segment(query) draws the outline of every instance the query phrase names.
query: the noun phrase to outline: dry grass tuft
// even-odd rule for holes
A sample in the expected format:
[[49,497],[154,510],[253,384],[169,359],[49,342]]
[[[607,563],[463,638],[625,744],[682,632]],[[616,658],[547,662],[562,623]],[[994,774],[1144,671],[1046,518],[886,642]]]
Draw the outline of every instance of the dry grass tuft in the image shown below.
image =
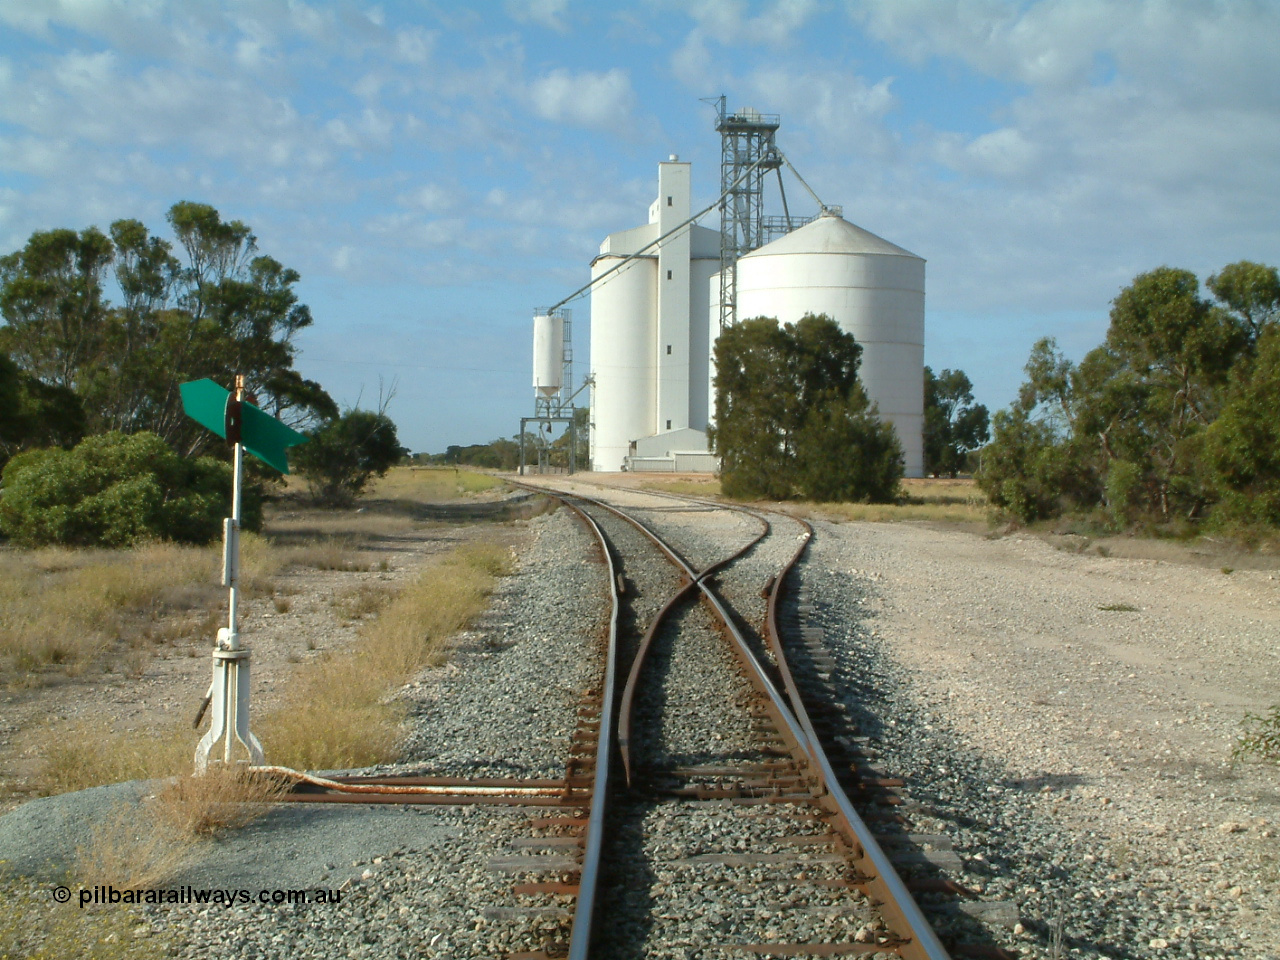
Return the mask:
[[[900,497],[896,502],[887,504],[851,503],[821,503],[798,501],[782,504],[783,510],[803,516],[842,521],[894,522],[899,521],[929,521],[951,523],[988,523],[990,511],[987,499],[972,479],[925,478],[902,480]],[[719,479],[669,480],[655,478],[642,481],[638,488],[698,497],[720,497]]]
[[326,571],[350,572],[366,570],[367,566],[358,555],[359,544],[351,537],[330,536],[309,544],[283,548],[280,552],[283,560],[292,565]]
[[369,765],[394,760],[405,708],[391,697],[423,667],[441,662],[445,642],[483,610],[495,578],[509,572],[512,561],[509,549],[497,544],[473,544],[461,547],[427,569],[416,582],[400,592],[375,619],[361,627],[361,643],[346,651],[330,654],[300,668],[287,701],[255,724],[271,762],[299,769],[339,769]]
[[453,554],[453,560],[459,564],[480,570],[492,577],[508,577],[514,570],[514,555],[511,549],[500,544],[491,541],[461,545]]
[[397,500],[424,503],[435,503],[467,498],[479,493],[503,487],[504,482],[501,478],[471,470],[451,467],[396,467],[374,482],[367,494],[370,498]]
[[847,503],[816,503],[796,505],[792,509],[805,515],[837,520],[879,522],[924,521],[947,523],[989,523],[990,509],[987,499],[974,481],[965,479],[912,479],[902,481],[902,495],[897,502],[889,504]]
[[124,731],[106,734],[99,725],[85,723],[46,727],[31,738],[43,747],[44,765],[36,781],[36,790],[43,795],[62,793],[115,782],[171,777],[190,770],[194,753],[195,741],[189,724],[177,721],[152,731]]
[[155,800],[154,812],[158,822],[167,827],[179,838],[205,838],[242,827],[265,814],[271,804],[279,801],[288,790],[287,786],[268,776],[248,770],[211,765],[205,774],[178,777],[161,789]]
[[384,584],[375,582],[364,582],[335,594],[329,602],[343,618],[349,621],[355,621],[377,614],[391,602],[394,592],[392,588]]
[[[163,643],[183,641],[200,623],[200,617],[193,612],[216,601],[218,556],[215,548],[198,548],[161,543],[118,551],[51,548],[30,551],[0,550],[0,677],[23,685],[39,685],[42,672],[52,669],[75,676],[87,669],[112,642],[123,639]],[[173,630],[154,627],[162,618],[189,613],[189,625]]]
[[80,886],[113,885],[118,888],[156,886],[172,876],[189,855],[192,848],[191,840],[165,828],[152,816],[142,815],[132,804],[122,804],[93,829],[89,845],[78,848],[73,875]]

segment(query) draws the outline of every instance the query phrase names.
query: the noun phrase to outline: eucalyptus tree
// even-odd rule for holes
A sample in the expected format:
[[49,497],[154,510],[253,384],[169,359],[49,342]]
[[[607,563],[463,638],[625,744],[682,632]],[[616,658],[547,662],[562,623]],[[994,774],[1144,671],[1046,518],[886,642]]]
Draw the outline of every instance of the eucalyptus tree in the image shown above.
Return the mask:
[[782,499],[797,495],[822,500],[885,500],[894,498],[903,472],[901,447],[891,426],[881,422],[857,378],[862,347],[827,316],[807,315],[796,323],[780,325],[770,317],[745,320],[726,329],[716,342],[716,419],[708,434],[714,450],[720,456],[722,489],[728,496]]
[[337,406],[319,384],[305,379],[294,369],[296,334],[313,323],[310,311],[296,296],[299,273],[258,252],[256,237],[241,220],[224,221],[213,206],[185,201],[172,206],[167,218],[178,246],[153,234],[137,219],[116,220],[106,235],[97,229],[37,231],[22,249],[0,259],[0,346],[25,374],[48,387],[72,391],[83,402],[89,433],[152,431],[177,448],[193,452],[208,442],[208,434],[194,427],[183,414],[177,387],[182,382],[208,376],[228,386],[236,375],[245,375],[249,390],[266,411],[298,427],[314,426],[338,416]]

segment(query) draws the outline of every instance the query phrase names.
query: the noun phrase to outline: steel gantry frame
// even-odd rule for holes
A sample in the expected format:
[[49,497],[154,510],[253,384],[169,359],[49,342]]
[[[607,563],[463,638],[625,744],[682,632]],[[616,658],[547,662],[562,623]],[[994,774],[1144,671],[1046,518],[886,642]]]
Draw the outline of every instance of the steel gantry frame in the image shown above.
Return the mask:
[[569,428],[569,454],[568,473],[576,473],[577,435],[575,399],[580,392],[591,384],[590,376],[576,391],[573,387],[572,311],[557,305],[549,309],[538,308],[534,313],[559,316],[563,321],[561,389],[549,397],[535,389],[534,415],[520,418],[519,446],[520,452],[518,475],[524,475],[526,471],[526,427],[531,423],[540,424],[539,442],[537,446],[539,473],[544,466],[544,453],[549,453],[549,444],[544,447],[541,442],[541,430],[544,426],[550,432],[554,423],[567,423]]
[[780,169],[782,161],[775,144],[775,136],[780,124],[779,115],[763,114],[748,108],[732,114],[727,112],[727,98],[723,95],[714,101],[717,111],[716,130],[721,134],[720,275],[720,330],[737,321],[737,262],[739,258],[765,244],[763,193],[766,172]]

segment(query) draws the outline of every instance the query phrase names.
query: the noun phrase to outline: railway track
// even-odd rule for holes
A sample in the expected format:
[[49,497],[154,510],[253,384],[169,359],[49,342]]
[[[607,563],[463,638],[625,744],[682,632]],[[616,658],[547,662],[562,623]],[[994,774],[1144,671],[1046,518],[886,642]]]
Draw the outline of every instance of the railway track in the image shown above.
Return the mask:
[[[618,773],[612,772],[613,755],[603,742],[597,754],[590,820],[599,826],[584,838],[581,876],[592,881],[578,886],[569,958],[652,956],[693,946],[731,955],[824,956],[880,953],[911,958],[942,958],[948,955],[840,785],[820,743],[776,638],[768,658],[741,625],[751,618],[732,612],[709,581],[774,533],[770,522],[757,514],[758,532],[730,554],[694,565],[640,520],[604,503],[581,498],[574,504],[594,527],[624,523],[644,534],[656,554],[681,573],[682,584],[636,638],[618,709]],[[803,553],[811,531],[804,530],[786,564],[766,587],[773,623],[787,573]],[[695,919],[687,915],[699,898],[703,901]],[[602,886],[600,863],[610,864]],[[614,651],[630,646],[614,638]],[[552,957],[546,949],[527,957]]]
[[[877,956],[940,960],[949,954],[897,870],[903,863],[925,869],[911,884],[927,893],[964,891],[938,874],[926,851],[942,838],[910,835],[893,807],[900,804],[899,783],[869,768],[826,689],[830,662],[803,618],[808,605],[794,574],[813,532],[804,521],[674,497],[628,511],[584,495],[553,491],[589,531],[610,588],[609,630],[600,639],[599,677],[583,698],[562,781],[351,778],[300,785],[298,799],[439,803],[502,803],[552,809],[530,819],[524,857],[511,858],[515,892],[532,914],[553,919],[550,933],[510,960],[715,956]],[[682,537],[679,515],[690,510],[713,512],[720,530],[714,539]],[[997,949],[960,953],[1001,956]]]

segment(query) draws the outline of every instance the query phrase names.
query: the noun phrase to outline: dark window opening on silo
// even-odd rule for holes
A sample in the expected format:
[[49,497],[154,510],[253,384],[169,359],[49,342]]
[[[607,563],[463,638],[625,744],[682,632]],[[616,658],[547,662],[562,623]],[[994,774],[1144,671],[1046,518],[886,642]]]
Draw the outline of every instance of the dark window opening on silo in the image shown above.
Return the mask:
[[669,280],[673,279],[673,275],[672,270],[668,270],[667,273],[667,279]]
[[672,345],[668,344],[666,347],[666,351],[667,355],[671,355],[672,353]]
[[669,418],[666,422],[666,429],[669,430],[672,428],[672,422]]
[[673,205],[672,201],[673,197],[669,196],[667,198],[667,206],[670,207]]

